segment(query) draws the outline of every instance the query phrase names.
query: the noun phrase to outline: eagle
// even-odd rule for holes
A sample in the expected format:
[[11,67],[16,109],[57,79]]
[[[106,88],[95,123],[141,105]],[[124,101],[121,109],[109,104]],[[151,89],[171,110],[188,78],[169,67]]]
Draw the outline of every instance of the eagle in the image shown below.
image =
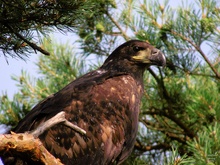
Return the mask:
[[[138,121],[141,99],[144,91],[143,82],[143,75],[145,70],[152,65],[164,66],[166,62],[165,57],[161,51],[146,42],[138,40],[130,40],[121,45],[113,51],[105,61],[103,65],[96,70],[90,72],[76,79],[59,91],[38,103],[18,124],[13,130],[13,132],[20,133],[36,129],[41,123],[46,121],[60,112],[64,110],[66,120],[78,126],[86,131],[85,136],[79,133],[61,123],[52,127],[39,136],[39,138],[48,151],[66,165],[101,165],[120,164],[131,154],[136,138],[138,127]],[[10,159],[10,161],[4,160],[6,164],[38,164],[26,156]]]

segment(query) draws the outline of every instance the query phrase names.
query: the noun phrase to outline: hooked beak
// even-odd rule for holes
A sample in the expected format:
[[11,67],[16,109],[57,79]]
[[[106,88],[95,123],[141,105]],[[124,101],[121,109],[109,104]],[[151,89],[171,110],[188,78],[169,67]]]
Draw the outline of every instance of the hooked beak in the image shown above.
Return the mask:
[[144,63],[153,65],[164,66],[166,65],[166,59],[164,55],[159,49],[153,48],[147,48],[147,49],[139,51],[137,55],[132,57],[135,61]]
[[163,53],[158,49],[154,48],[152,51],[150,56],[149,59],[152,63],[153,64],[160,66],[163,66],[163,68],[166,64],[166,59]]

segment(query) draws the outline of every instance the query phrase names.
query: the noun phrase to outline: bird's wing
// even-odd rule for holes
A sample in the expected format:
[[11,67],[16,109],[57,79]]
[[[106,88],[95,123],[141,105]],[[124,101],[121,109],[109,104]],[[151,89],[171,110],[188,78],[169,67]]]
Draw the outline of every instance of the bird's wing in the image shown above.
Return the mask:
[[40,124],[39,121],[44,121],[54,116],[58,113],[64,110],[64,108],[71,104],[72,101],[85,96],[80,96],[89,93],[85,91],[87,91],[91,89],[94,85],[104,82],[104,80],[108,78],[109,77],[107,72],[103,72],[100,75],[98,71],[92,71],[77,79],[73,81],[62,89],[56,93],[51,95],[40,102],[24,117],[12,131],[19,133],[32,130]]
[[[39,124],[52,117],[61,111],[64,111],[66,119],[84,129],[88,133],[85,135],[81,135],[70,128],[66,127],[65,125],[59,124],[54,126],[39,137],[45,146],[52,154],[68,164],[72,164],[74,158],[76,164],[86,164],[89,162],[95,162],[100,165],[104,162],[112,162],[121,154],[125,139],[124,120],[128,120],[126,122],[130,122],[129,118],[124,116],[125,111],[118,112],[121,114],[116,114],[118,110],[123,110],[127,105],[122,104],[119,100],[122,98],[117,98],[121,94],[116,94],[120,91],[113,91],[111,94],[109,91],[112,86],[117,86],[117,80],[112,81],[110,74],[103,71],[97,70],[98,71],[91,72],[71,83],[57,93],[48,97],[33,108],[33,110],[21,120],[14,130],[16,132],[25,132],[36,128]],[[106,81],[108,78],[110,81]],[[100,159],[101,156],[104,159]]]

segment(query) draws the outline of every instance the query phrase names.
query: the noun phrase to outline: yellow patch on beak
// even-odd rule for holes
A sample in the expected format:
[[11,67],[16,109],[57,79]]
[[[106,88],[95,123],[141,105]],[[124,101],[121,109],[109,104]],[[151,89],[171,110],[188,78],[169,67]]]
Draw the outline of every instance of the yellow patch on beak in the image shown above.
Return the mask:
[[149,49],[151,48],[146,48],[148,49],[138,51],[136,55],[132,57],[135,61],[147,64],[157,65],[160,66],[164,66],[166,63],[166,59],[162,52],[159,50],[155,48]]
[[137,55],[132,57],[135,61],[140,61],[144,63],[146,63],[150,62],[149,58],[151,55],[151,50],[149,49],[145,49],[147,50],[142,50],[137,53]]

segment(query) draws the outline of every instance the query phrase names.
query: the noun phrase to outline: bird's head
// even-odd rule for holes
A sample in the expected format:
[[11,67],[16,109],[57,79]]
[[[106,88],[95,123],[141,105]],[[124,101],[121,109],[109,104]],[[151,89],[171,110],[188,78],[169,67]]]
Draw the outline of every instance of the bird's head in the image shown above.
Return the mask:
[[113,63],[115,64],[118,63],[118,65],[132,65],[142,66],[146,67],[152,65],[165,66],[166,62],[166,59],[162,52],[158,49],[154,47],[148,43],[143,41],[135,40],[131,40],[127,42],[126,42],[115,49],[112,53],[106,60],[104,64],[105,65],[107,65]]
[[135,52],[131,54],[131,59],[136,62],[139,63],[149,64],[152,65],[165,66],[166,62],[166,59],[163,53],[158,49],[149,44],[150,43],[140,41],[136,42],[133,43],[135,44],[131,46],[133,50],[131,51]]

